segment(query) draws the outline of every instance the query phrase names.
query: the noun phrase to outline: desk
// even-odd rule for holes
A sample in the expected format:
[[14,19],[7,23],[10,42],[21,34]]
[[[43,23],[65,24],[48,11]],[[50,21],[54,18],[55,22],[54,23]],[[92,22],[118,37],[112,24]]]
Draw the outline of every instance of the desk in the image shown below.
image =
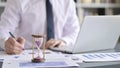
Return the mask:
[[[104,62],[90,63],[79,63],[80,66],[78,67],[61,67],[63,68],[120,68],[120,61],[116,61],[118,62]],[[97,52],[119,52],[118,48],[117,50],[115,49],[110,49],[112,50],[99,51]],[[56,67],[59,68],[60,68],[60,67]],[[1,63],[0,65],[1,67]],[[42,66],[42,68],[43,68],[43,67]],[[45,67],[44,66],[44,68],[45,68]],[[50,68],[50,67],[49,66],[49,68]],[[51,66],[51,68],[52,68],[52,67]]]

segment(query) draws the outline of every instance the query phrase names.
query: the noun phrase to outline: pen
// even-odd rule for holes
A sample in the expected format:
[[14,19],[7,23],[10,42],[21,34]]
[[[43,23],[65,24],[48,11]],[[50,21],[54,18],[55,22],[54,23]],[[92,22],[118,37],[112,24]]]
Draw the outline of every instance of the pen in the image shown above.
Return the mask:
[[11,37],[15,38],[15,36],[10,32],[8,33],[12,36]]

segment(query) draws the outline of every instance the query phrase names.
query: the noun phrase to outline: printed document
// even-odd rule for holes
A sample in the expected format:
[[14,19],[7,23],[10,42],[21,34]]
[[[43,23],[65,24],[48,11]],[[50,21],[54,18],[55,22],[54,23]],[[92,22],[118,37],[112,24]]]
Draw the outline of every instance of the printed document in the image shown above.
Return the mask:
[[45,60],[46,58],[45,62],[41,63],[33,63],[31,62],[32,56],[32,51],[28,50],[29,51],[24,51],[23,54],[19,55],[8,55],[3,52],[0,52],[1,55],[0,58],[1,59],[3,60],[3,67],[1,68],[32,68],[47,67],[53,67],[51,68],[56,67],[67,67],[76,66],[80,66],[72,60],[73,59],[67,58],[62,54],[61,54],[54,52],[48,51],[44,52],[46,53]]
[[120,61],[120,52],[117,52],[113,53],[90,53],[82,54],[78,54],[72,55],[76,57],[77,57],[85,62],[96,62],[109,61]]

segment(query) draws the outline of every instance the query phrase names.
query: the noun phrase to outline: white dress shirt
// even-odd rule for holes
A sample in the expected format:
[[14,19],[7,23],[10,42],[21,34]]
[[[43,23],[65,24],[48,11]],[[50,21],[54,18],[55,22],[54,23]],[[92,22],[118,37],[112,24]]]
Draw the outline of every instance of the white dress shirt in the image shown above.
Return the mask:
[[[4,41],[7,40],[8,37],[10,37],[9,32],[12,32],[17,37],[21,36],[25,38],[26,39],[25,48],[31,48],[32,37],[30,36],[33,34],[46,34],[46,10],[45,1],[47,0],[7,0],[7,3],[4,11],[1,17],[0,26],[0,38],[1,42],[3,39]],[[53,7],[54,22],[55,28],[55,37],[56,41],[58,39],[64,40],[67,44],[68,45],[74,45],[75,42],[79,32],[79,28],[80,30],[78,19],[76,15],[76,11],[75,4],[73,0],[50,0],[51,3]],[[1,45],[2,48],[4,48],[4,45]]]

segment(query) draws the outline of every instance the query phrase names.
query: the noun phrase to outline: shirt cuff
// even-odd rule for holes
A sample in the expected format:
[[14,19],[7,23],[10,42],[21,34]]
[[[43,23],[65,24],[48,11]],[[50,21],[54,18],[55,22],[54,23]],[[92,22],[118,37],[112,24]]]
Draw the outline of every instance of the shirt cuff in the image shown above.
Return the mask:
[[5,41],[8,40],[8,37],[7,37],[3,39],[0,39],[0,47],[1,49],[0,50],[5,50]]
[[67,46],[72,45],[72,41],[70,39],[63,37],[65,38],[60,39],[64,41],[65,41],[66,45]]

